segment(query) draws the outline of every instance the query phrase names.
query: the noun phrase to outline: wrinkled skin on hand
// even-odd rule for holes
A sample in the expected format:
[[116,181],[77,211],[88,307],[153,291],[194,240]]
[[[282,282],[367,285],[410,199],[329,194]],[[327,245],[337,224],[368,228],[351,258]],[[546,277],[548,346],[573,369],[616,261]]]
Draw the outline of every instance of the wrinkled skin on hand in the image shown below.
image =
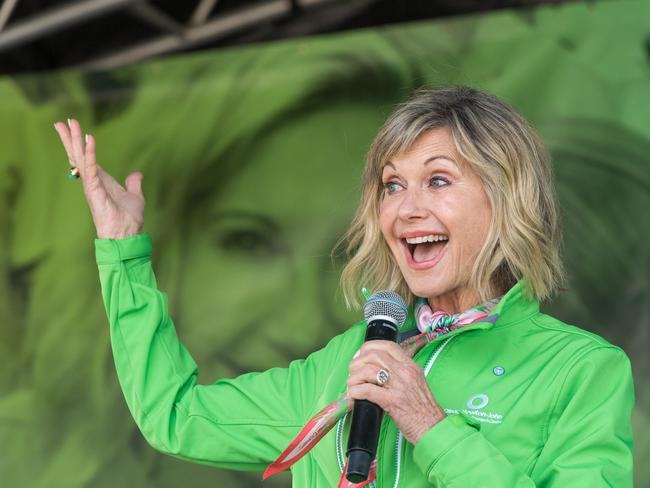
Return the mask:
[[135,235],[142,232],[144,221],[144,209],[145,201],[141,189],[142,173],[136,172],[129,174],[126,178],[124,186],[120,185],[114,178],[103,170],[96,162],[96,142],[93,136],[88,133],[82,138],[82,130],[78,121],[74,119],[68,119],[68,124],[57,122],[54,126],[62,142],[71,165],[77,168],[97,232],[97,237],[119,239]]
[[[423,369],[408,356],[399,345],[393,342],[381,340],[375,340],[364,343],[351,362],[349,367],[348,394],[350,399],[362,399],[370,401],[380,406],[393,420],[406,439],[415,445],[424,434],[447,415],[435,399],[426,380]],[[389,380],[382,386],[377,385],[377,373],[381,368],[389,372]]]

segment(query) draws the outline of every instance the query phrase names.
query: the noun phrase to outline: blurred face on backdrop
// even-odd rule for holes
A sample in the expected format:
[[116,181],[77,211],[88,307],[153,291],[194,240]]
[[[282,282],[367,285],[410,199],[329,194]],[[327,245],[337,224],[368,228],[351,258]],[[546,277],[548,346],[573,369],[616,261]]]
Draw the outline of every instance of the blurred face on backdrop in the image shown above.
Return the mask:
[[202,378],[207,380],[275,366],[286,366],[289,360],[304,357],[359,319],[359,313],[345,311],[341,294],[337,292],[340,269],[332,264],[330,255],[333,246],[345,229],[359,198],[359,181],[365,152],[383,117],[370,107],[346,103],[303,114],[279,126],[255,142],[237,175],[223,182],[215,181],[214,195],[193,207],[184,265],[178,319],[180,336],[199,364]]
[[457,151],[449,128],[432,129],[420,136],[408,151],[390,160],[383,169],[382,180],[384,191],[380,208],[380,223],[383,235],[408,286],[415,295],[428,298],[431,304],[451,312],[458,312],[476,304],[476,294],[468,287],[472,267],[489,231],[492,213],[488,198],[479,177]]

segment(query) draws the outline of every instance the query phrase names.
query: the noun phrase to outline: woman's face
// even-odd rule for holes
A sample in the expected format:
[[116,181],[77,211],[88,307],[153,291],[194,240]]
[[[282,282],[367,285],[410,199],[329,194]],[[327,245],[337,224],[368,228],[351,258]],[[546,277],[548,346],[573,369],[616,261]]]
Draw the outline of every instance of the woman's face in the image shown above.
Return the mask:
[[337,290],[340,270],[333,266],[330,255],[332,248],[347,226],[359,198],[358,189],[364,154],[381,120],[381,115],[366,106],[348,104],[303,114],[275,129],[256,141],[235,177],[215,182],[215,193],[206,201],[198,202],[191,212],[189,238],[185,245],[182,285],[176,315],[180,338],[198,361],[204,380],[287,364],[289,360],[305,356],[324,345],[330,338],[361,318],[358,313],[345,311],[341,295]]
[[407,152],[389,161],[383,169],[382,180],[384,191],[380,208],[380,223],[383,235],[410,289],[415,295],[429,298],[430,303],[447,310],[470,306],[476,297],[473,290],[469,289],[469,278],[472,266],[486,238],[491,223],[491,208],[481,180],[457,151],[450,131],[446,127],[429,131],[420,137]]

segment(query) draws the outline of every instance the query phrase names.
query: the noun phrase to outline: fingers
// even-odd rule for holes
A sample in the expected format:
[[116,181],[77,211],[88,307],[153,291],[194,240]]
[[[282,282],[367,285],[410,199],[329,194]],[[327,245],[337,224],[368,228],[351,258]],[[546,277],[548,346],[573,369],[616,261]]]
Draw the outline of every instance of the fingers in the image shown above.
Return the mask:
[[348,396],[350,400],[368,400],[380,406],[384,410],[388,412],[390,403],[390,393],[385,388],[369,383],[364,383],[362,384],[354,385],[348,389]]
[[[351,405],[357,400],[366,400],[380,406],[391,418],[403,434],[405,439],[414,444],[420,439],[423,434],[445,416],[444,410],[439,406],[432,393],[423,370],[399,345],[386,341],[377,340],[364,343],[358,354],[350,363],[350,372],[347,382],[347,396]],[[382,368],[389,374],[387,378],[381,378],[381,386],[377,375]]]
[[369,355],[374,353],[381,354],[385,354],[389,355],[394,359],[398,361],[403,361],[409,357],[397,343],[385,340],[373,340],[364,343],[360,350],[362,356],[367,354]]
[[[87,144],[85,145],[82,139],[82,132],[79,122],[74,119],[68,119],[67,125],[62,122],[56,122],[54,126],[65,149],[69,162],[72,166],[77,167],[81,174],[82,178],[92,177],[96,176],[95,159],[95,143],[92,136],[86,136],[86,141],[93,140],[90,149]],[[90,158],[90,175],[87,175],[87,158]]]
[[[363,345],[350,363],[347,383],[348,389],[355,387],[355,386],[368,383],[374,385],[378,385],[377,374],[382,368],[390,373],[404,369],[406,362],[411,360],[399,350],[396,354],[388,351],[393,348],[388,341],[371,341]],[[371,342],[384,343],[370,346]]]
[[349,374],[353,375],[359,374],[371,367],[376,373],[380,368],[387,369],[397,367],[397,364],[390,356],[376,355],[365,356],[351,362],[349,368]]
[[84,153],[84,167],[85,175],[84,175],[87,179],[91,179],[97,176],[98,168],[96,162],[96,144],[95,140],[93,136],[88,133],[85,137],[86,143]]
[[135,172],[128,175],[125,180],[125,187],[128,192],[139,196],[143,196],[142,193],[141,185],[143,177],[143,174],[139,172]]
[[354,371],[351,370],[347,380],[348,389],[359,384],[369,383],[377,385],[377,374],[382,368],[390,372],[389,368],[375,364],[363,364],[355,369]]
[[62,122],[56,122],[54,126],[63,144],[71,166],[78,168],[82,179],[86,182],[93,182],[95,178],[100,176],[101,170],[96,162],[96,142],[93,136],[88,134],[82,137],[82,132],[81,127],[78,121],[74,119],[68,119],[67,125]]
[[74,119],[69,119],[68,124],[70,129],[71,145],[73,161],[79,169],[84,177],[86,176],[85,172],[86,168],[85,161],[85,152],[84,143],[82,139],[82,134],[79,122]]
[[367,364],[372,364],[379,368],[386,368],[407,362],[410,358],[397,344],[389,341],[381,340],[377,340],[364,343],[359,351],[355,355],[350,363],[350,374],[362,368]]
[[73,159],[72,143],[69,128],[65,123],[61,122],[55,122],[54,126],[65,149],[70,165],[75,166]]
[[421,368],[394,342],[378,340],[364,343],[350,363],[347,384],[348,390],[357,386],[367,384],[378,386],[377,374],[382,368],[389,373],[389,382],[381,387],[386,388],[391,379],[401,377],[408,383],[418,380],[417,376],[422,374]]

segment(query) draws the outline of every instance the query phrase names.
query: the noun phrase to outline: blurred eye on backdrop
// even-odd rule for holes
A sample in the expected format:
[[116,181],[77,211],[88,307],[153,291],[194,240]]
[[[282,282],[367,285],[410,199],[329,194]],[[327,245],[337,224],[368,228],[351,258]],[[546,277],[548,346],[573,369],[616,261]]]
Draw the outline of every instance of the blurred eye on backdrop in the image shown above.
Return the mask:
[[282,237],[277,225],[267,217],[250,213],[239,212],[217,215],[211,218],[211,225],[214,245],[219,251],[243,258],[266,259],[288,252],[288,248],[282,240]]

